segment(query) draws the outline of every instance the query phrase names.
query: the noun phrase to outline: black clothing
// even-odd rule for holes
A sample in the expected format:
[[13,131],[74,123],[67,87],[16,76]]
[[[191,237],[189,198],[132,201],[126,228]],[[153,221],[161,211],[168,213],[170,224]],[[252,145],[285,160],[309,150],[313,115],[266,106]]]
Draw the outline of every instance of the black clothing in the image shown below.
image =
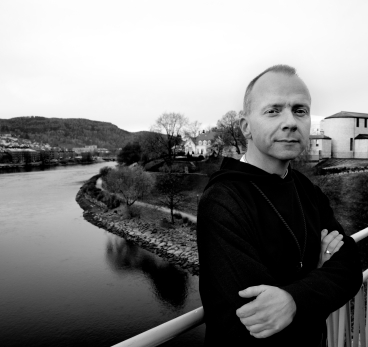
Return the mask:
[[[343,229],[335,218],[326,196],[302,174],[289,168],[287,176],[282,180],[278,175],[268,173],[254,166],[229,158],[225,158],[220,170],[212,176],[199,203],[197,230],[200,270],[200,293],[205,313],[206,331],[205,346],[309,346],[320,346],[322,334],[326,327],[326,320],[329,314],[339,308],[357,293],[362,283],[362,272],[357,248],[353,239],[345,235]],[[259,339],[252,337],[236,315],[236,310],[251,300],[239,297],[238,291],[261,284],[275,286],[285,290],[292,296],[296,304],[296,314],[292,323],[282,331],[267,338]],[[320,254],[321,232],[325,228],[330,232],[337,229],[344,236],[344,245],[321,268],[317,269]],[[289,226],[295,237],[288,229],[266,199],[252,183],[261,190],[276,208]],[[305,246],[305,254],[300,268],[301,255],[300,251]],[[303,219],[303,213],[305,218],[307,233],[306,241]],[[303,211],[298,201],[299,196]]]

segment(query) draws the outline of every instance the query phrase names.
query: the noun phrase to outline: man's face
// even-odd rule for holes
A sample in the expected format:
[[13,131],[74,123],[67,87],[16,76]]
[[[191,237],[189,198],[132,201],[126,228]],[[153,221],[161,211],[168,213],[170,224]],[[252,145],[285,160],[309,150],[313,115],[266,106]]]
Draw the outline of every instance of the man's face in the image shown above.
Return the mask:
[[[242,130],[244,134],[249,133],[254,144],[254,148],[261,160],[273,160],[273,158],[280,160],[290,160],[296,158],[306,147],[308,143],[310,130],[310,110],[311,100],[309,92],[307,88],[300,78],[294,75],[290,76],[280,73],[268,72],[260,78],[255,84],[251,93],[251,113],[245,117],[246,123],[242,121]],[[244,127],[247,122],[247,128]]]

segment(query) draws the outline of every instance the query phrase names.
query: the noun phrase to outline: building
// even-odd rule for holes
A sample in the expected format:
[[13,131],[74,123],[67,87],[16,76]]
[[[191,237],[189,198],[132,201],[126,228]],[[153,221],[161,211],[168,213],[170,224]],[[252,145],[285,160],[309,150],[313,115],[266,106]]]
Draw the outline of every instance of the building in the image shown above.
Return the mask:
[[211,146],[213,143],[215,139],[218,134],[218,132],[214,131],[204,132],[200,133],[196,138],[190,137],[186,139],[184,146],[185,150],[185,154],[193,154],[207,156],[211,154],[212,153]]
[[368,140],[366,137],[368,134],[368,114],[362,113],[342,111],[331,116],[327,117],[321,121],[321,130],[323,130],[325,135],[332,139],[331,157],[336,158],[368,158],[367,142]]
[[360,134],[354,138],[354,157],[357,158],[368,158],[368,134]]
[[11,149],[7,149],[6,152],[9,156],[9,161],[16,164],[19,163],[27,163],[38,162],[40,159],[40,153],[37,151],[31,149],[25,148],[15,148]]
[[332,139],[324,134],[322,131],[321,134],[311,135],[309,137],[310,142],[309,151],[309,159],[313,161],[314,161],[327,158],[331,158],[331,143]]

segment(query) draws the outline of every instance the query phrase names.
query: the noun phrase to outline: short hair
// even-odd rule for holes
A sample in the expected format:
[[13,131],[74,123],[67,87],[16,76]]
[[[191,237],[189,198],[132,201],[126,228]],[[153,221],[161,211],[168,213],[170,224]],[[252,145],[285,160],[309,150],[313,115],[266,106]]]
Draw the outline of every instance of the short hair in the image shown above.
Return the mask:
[[248,115],[251,111],[251,93],[254,86],[260,77],[269,72],[281,73],[287,75],[291,76],[293,75],[297,75],[296,70],[296,69],[290,66],[286,65],[279,64],[268,68],[257,76],[251,81],[247,87],[244,98],[243,105],[244,115]]

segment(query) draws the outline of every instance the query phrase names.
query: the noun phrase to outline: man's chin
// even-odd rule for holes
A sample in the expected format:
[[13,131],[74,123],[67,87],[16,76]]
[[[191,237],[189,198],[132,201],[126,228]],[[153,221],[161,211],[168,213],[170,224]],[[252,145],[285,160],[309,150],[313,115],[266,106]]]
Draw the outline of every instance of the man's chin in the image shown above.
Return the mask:
[[299,156],[301,152],[297,151],[298,152],[290,151],[285,151],[287,152],[278,153],[274,156],[278,159],[284,161],[288,161],[293,160]]

